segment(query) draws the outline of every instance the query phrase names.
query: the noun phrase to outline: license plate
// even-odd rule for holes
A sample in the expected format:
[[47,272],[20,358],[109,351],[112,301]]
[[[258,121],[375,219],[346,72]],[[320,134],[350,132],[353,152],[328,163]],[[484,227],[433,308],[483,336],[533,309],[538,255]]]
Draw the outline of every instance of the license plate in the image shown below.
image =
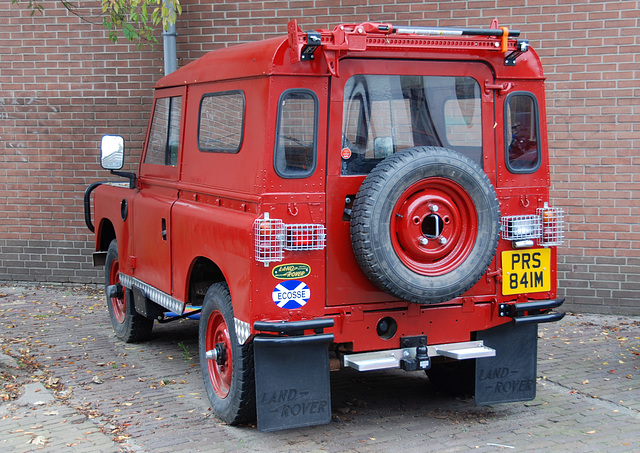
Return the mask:
[[506,251],[502,252],[502,294],[507,295],[534,292],[542,292],[551,290],[551,249],[537,249],[510,251]]

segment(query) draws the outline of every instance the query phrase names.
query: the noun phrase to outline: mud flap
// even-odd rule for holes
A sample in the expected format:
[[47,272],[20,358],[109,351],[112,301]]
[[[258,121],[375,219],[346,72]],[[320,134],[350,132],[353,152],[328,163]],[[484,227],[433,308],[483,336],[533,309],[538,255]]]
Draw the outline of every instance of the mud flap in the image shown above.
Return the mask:
[[254,361],[256,381],[256,401],[258,430],[263,431],[272,431],[330,423],[331,416],[328,344],[334,339],[332,334],[319,335],[291,337],[257,336],[254,340]]
[[537,324],[530,324],[518,325],[509,323],[478,333],[477,340],[484,340],[484,345],[496,349],[496,357],[476,359],[475,394],[476,405],[484,405],[533,400],[536,395],[537,349]]

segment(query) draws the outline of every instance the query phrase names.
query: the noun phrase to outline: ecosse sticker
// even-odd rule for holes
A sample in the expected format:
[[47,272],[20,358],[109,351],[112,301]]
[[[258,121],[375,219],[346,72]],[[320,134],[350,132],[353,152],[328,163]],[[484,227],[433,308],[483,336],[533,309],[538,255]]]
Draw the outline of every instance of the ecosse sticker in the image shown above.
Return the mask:
[[297,309],[303,307],[308,301],[310,297],[310,289],[305,283],[297,280],[288,280],[280,283],[275,287],[272,293],[272,300],[279,308],[288,309]]

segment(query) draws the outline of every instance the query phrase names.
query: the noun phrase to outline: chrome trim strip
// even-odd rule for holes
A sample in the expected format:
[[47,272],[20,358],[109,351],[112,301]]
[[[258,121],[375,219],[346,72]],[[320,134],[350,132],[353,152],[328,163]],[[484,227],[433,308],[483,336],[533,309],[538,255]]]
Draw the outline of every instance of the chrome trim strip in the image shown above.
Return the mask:
[[182,315],[186,304],[161,291],[154,287],[136,278],[121,273],[119,274],[122,285],[130,289],[137,288],[141,290],[146,297],[165,308],[179,315]]

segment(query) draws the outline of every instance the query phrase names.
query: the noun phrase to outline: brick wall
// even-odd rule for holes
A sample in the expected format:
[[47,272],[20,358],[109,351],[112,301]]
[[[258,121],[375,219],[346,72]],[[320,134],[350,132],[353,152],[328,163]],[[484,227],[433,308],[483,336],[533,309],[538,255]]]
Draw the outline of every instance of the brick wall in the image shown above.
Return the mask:
[[[568,241],[561,250],[559,284],[571,310],[640,314],[640,177],[635,169],[639,163],[640,127],[635,123],[640,119],[638,45],[639,6],[637,1],[591,0],[438,1],[418,2],[381,0],[196,2],[183,0],[184,13],[177,24],[180,66],[217,47],[285,33],[287,20],[297,18],[305,28],[330,27],[339,22],[374,20],[414,25],[487,27],[494,17],[502,24],[522,30],[541,55],[547,76],[547,100],[554,204],[567,209]],[[127,169],[135,169],[150,107],[151,88],[162,72],[162,48],[139,50],[125,43],[111,44],[101,26],[99,2],[82,2],[81,19],[65,10],[58,1],[45,1],[45,16],[31,14],[8,1],[0,4],[0,157],[0,280],[59,282],[98,282],[102,276],[90,266],[91,238],[83,220],[82,193],[88,183],[105,178],[106,172],[98,167],[98,144],[102,134],[117,132],[127,139]]]

